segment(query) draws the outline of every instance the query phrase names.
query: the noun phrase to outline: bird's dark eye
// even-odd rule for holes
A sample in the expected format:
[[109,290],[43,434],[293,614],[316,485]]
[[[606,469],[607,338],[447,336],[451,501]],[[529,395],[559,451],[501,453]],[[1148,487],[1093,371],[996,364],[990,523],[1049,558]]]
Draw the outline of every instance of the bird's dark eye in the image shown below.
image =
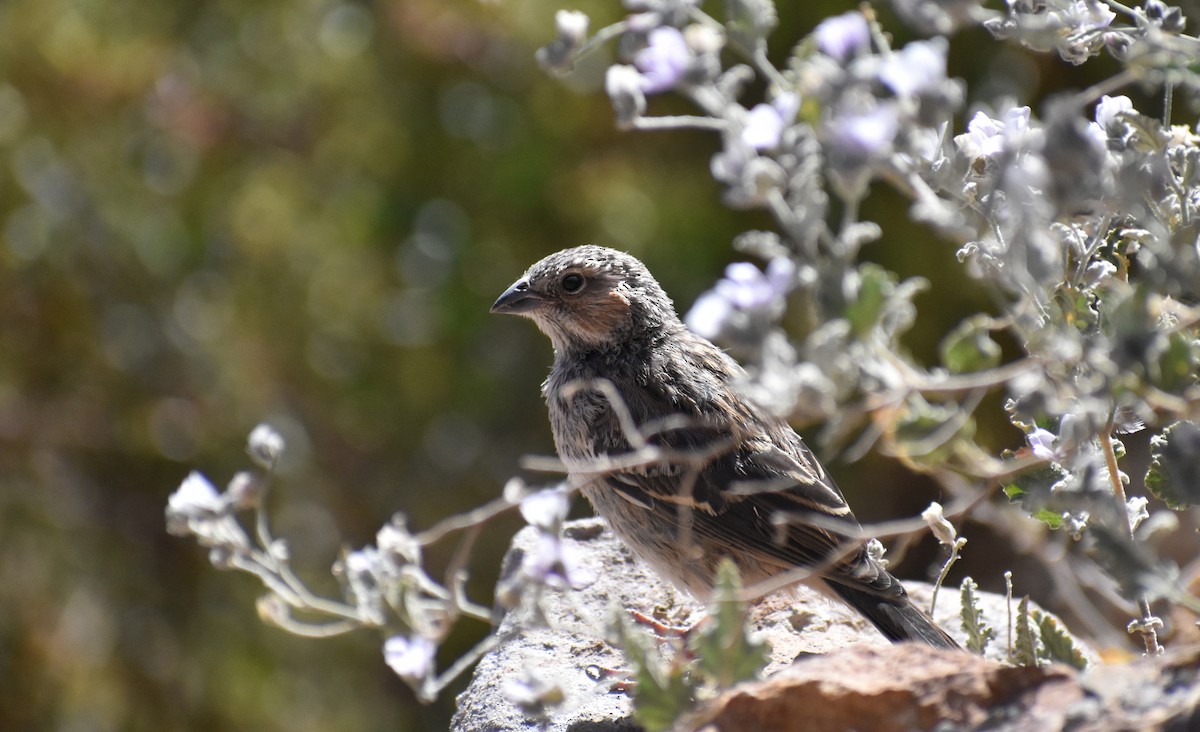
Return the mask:
[[567,273],[562,279],[561,283],[564,291],[569,294],[578,293],[583,287],[585,283],[584,277],[577,273]]

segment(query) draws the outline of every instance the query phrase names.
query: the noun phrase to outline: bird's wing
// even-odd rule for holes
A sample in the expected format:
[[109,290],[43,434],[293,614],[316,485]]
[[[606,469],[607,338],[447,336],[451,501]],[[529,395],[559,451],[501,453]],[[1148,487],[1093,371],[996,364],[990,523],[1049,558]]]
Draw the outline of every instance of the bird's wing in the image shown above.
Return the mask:
[[[639,378],[611,380],[615,395],[588,394],[590,425],[596,455],[628,456],[634,449],[609,397],[619,397],[620,407],[638,428],[641,440],[650,448],[646,461],[601,472],[605,484],[635,507],[655,511],[656,520],[673,521],[682,541],[690,531],[701,542],[785,571],[798,566],[812,568],[828,580],[886,598],[903,597],[899,583],[869,556],[859,538],[860,529],[837,485],[791,427],[737,393],[730,384],[744,372],[729,357],[714,346],[686,333],[680,334],[685,346],[666,354],[650,353]],[[623,368],[639,360],[625,359]]]
[[882,597],[899,599],[904,594],[897,580],[870,558],[859,539],[859,527],[837,486],[797,435],[784,423],[765,424],[752,420],[742,427],[762,427],[750,439],[713,426],[699,425],[656,433],[652,441],[662,452],[663,460],[605,473],[605,483],[633,505],[652,511],[658,503],[673,507],[657,512],[665,521],[676,522],[679,533],[694,532],[694,539],[708,545],[729,547],[730,553],[757,559],[761,563],[784,571],[796,567],[810,567],[827,580]]

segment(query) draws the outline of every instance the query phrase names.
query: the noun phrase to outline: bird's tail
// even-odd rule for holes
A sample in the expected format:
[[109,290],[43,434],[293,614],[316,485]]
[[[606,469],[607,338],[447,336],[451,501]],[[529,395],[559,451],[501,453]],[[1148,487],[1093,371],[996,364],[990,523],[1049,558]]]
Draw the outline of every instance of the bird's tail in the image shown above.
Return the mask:
[[911,602],[907,596],[889,599],[867,591],[850,587],[833,582],[828,582],[832,591],[876,626],[883,635],[893,642],[918,641],[936,648],[959,649],[960,645],[935,623],[931,617]]

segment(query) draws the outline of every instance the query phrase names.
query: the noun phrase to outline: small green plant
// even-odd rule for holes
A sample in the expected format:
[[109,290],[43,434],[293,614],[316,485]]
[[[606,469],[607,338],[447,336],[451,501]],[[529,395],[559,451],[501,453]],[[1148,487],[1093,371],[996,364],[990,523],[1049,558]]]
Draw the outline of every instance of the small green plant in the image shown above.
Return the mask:
[[1025,596],[1019,602],[1016,615],[1015,638],[1013,653],[1011,660],[1015,665],[1026,666],[1038,666],[1038,642],[1030,615],[1029,608],[1029,597]]
[[767,644],[751,638],[746,629],[746,603],[740,599],[741,583],[735,564],[725,559],[718,568],[716,585],[706,618],[679,638],[663,639],[661,649],[649,642],[647,633],[623,617],[615,624],[617,632],[616,644],[624,650],[637,686],[633,689],[636,720],[650,732],[670,728],[674,722],[703,702],[739,682],[756,678],[762,670],[769,656]]
[[967,636],[966,645],[967,649],[979,655],[983,655],[989,642],[995,638],[995,632],[985,621],[976,594],[978,587],[977,583],[970,577],[965,577],[960,586],[961,602],[961,614],[962,628]]
[[1042,652],[1040,657],[1052,662],[1062,663],[1081,670],[1086,667],[1088,663],[1082,652],[1075,644],[1065,630],[1054,617],[1032,609],[1031,616],[1038,629]]

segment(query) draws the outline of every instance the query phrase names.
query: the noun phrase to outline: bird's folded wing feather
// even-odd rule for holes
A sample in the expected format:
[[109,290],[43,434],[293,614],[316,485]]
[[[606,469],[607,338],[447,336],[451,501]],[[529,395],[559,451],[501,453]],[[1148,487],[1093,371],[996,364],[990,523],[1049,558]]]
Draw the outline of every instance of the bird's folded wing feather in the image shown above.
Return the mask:
[[[729,548],[730,553],[753,557],[782,571],[798,566],[814,568],[826,579],[890,599],[903,596],[898,582],[856,545],[859,528],[840,491],[805,445],[794,435],[736,441],[739,448],[704,450],[705,443],[717,445],[721,437],[715,430],[695,430],[683,437],[678,430],[661,434],[656,441],[672,455],[669,459],[636,468],[610,472],[603,477],[607,485],[634,505],[651,511],[658,502],[675,508],[658,512],[665,520],[676,522],[681,531],[692,531],[697,541]],[[703,458],[681,460],[688,452],[674,446],[686,444]],[[788,443],[782,449],[776,442]]]

